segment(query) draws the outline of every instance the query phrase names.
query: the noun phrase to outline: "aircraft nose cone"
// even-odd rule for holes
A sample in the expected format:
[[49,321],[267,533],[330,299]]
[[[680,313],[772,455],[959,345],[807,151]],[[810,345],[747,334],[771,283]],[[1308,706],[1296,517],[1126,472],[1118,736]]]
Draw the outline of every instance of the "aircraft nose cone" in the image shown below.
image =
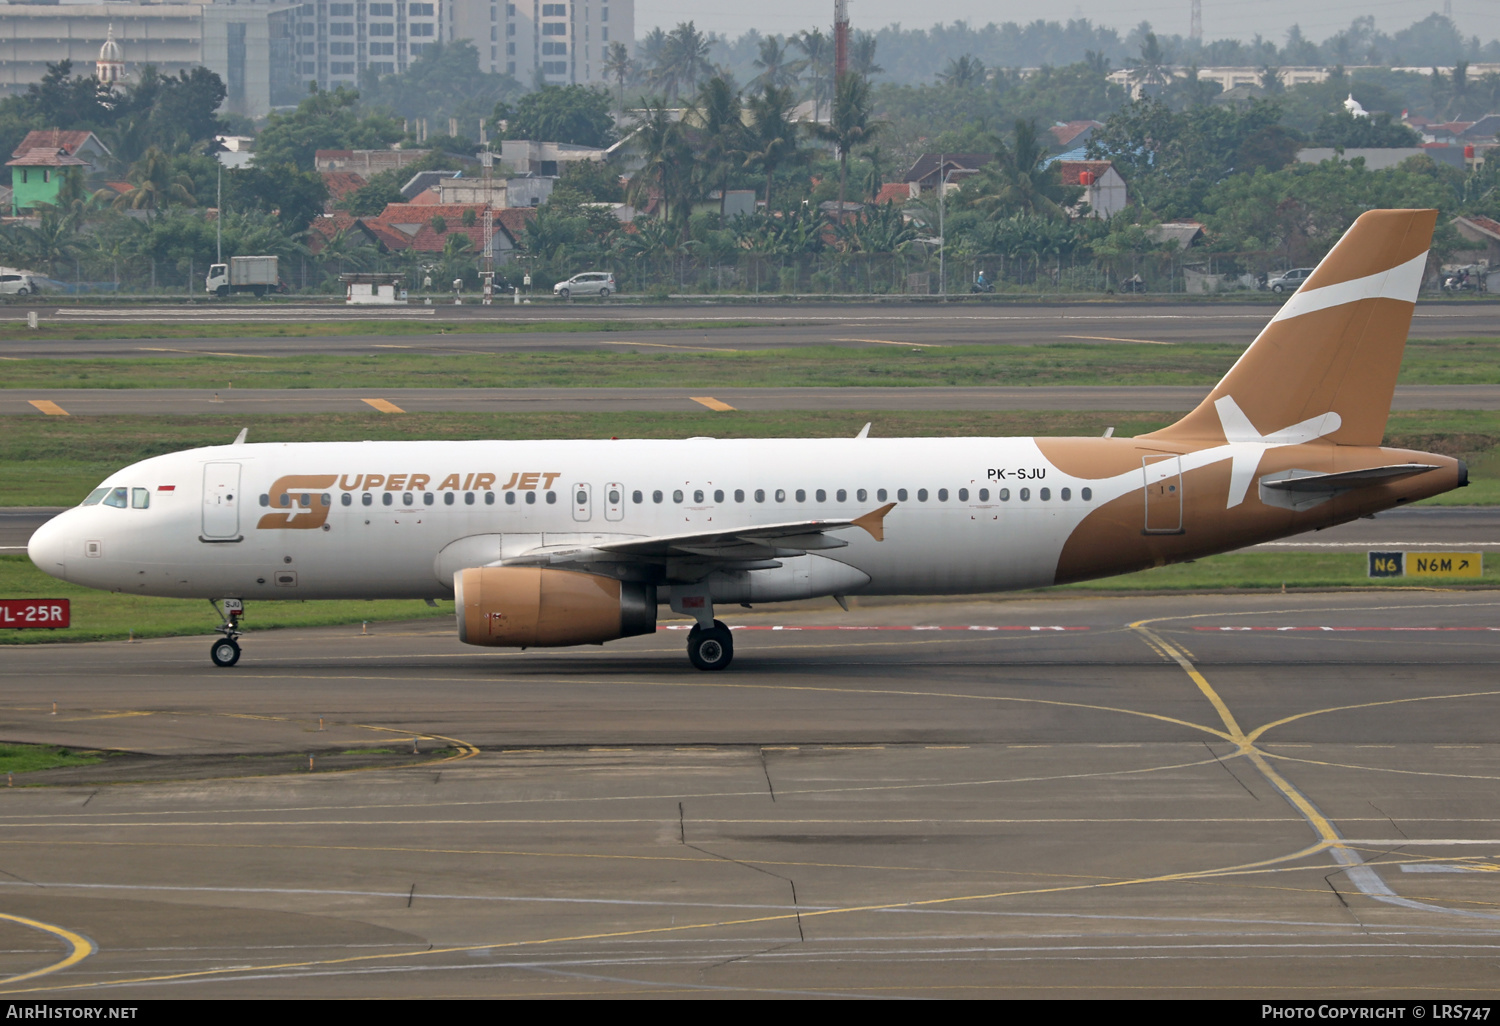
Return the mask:
[[43,572],[60,579],[66,579],[66,557],[68,529],[64,522],[68,518],[65,513],[54,517],[39,527],[32,535],[28,542],[27,552],[30,559]]

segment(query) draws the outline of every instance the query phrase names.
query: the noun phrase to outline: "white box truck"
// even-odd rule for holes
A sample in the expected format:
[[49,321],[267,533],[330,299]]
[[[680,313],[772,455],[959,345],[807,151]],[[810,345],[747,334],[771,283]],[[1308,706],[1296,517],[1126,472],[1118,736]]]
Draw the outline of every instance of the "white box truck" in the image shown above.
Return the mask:
[[235,293],[252,293],[258,296],[263,296],[270,292],[285,291],[278,277],[278,258],[273,255],[231,257],[227,264],[212,264],[206,280],[206,290],[210,295],[226,296]]

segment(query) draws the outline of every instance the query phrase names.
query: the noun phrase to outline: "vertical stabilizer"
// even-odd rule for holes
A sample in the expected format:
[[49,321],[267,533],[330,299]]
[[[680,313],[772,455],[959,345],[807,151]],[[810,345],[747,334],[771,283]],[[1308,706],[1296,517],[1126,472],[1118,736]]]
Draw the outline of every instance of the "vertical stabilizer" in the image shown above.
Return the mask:
[[1198,408],[1176,423],[1144,438],[1211,444],[1262,439],[1296,426],[1317,422],[1318,436],[1343,445],[1379,445],[1383,438],[1399,368],[1437,216],[1436,210],[1377,210],[1361,215]]

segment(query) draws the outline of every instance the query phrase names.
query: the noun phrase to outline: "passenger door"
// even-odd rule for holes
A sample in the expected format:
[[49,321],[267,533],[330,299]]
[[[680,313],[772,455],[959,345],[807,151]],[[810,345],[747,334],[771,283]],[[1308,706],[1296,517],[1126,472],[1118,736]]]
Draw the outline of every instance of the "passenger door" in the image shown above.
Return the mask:
[[202,541],[241,541],[238,516],[241,464],[227,462],[205,463],[202,499]]
[[1143,470],[1145,501],[1144,534],[1182,534],[1183,514],[1181,459],[1178,455],[1148,455],[1143,457]]

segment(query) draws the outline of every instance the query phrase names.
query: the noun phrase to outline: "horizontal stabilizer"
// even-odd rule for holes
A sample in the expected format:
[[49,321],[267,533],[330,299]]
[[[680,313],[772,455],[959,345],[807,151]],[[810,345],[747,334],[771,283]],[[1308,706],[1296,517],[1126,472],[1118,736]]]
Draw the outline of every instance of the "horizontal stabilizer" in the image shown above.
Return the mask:
[[1404,463],[1332,473],[1295,469],[1263,476],[1259,480],[1261,500],[1267,504],[1297,510],[1310,508],[1350,490],[1377,485],[1438,469],[1434,464]]

